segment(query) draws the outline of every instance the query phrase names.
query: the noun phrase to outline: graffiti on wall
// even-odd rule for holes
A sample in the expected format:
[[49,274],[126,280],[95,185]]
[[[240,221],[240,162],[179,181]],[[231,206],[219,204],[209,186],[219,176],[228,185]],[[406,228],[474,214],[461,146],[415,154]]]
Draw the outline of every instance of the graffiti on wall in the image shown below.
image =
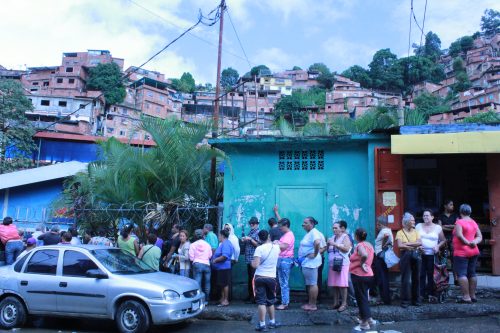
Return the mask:
[[257,217],[261,221],[265,216],[265,206],[267,194],[263,192],[258,194],[249,194],[240,196],[234,199],[232,203],[230,204],[226,218],[228,222],[232,223],[235,228],[241,230],[245,227],[249,219],[253,216]]

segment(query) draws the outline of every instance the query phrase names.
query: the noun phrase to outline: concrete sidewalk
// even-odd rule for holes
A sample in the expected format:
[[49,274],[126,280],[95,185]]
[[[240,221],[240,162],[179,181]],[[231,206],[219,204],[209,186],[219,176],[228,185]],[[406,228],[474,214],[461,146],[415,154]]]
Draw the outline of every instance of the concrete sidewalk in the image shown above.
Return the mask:
[[[393,322],[417,320],[456,318],[464,318],[481,316],[500,315],[500,289],[482,288],[477,292],[478,303],[472,304],[459,304],[455,302],[458,289],[452,287],[449,298],[442,304],[424,304],[418,307],[412,306],[406,309],[399,306],[399,302],[395,300],[395,305],[389,306],[371,306],[373,318],[382,322]],[[277,321],[284,326],[338,325],[355,323],[358,312],[358,307],[350,307],[342,313],[330,309],[332,305],[330,300],[326,300],[318,306],[318,311],[312,312],[306,312],[300,308],[301,303],[291,303],[288,310],[276,312]],[[250,305],[235,301],[229,307],[219,307],[211,305],[200,315],[199,319],[214,320],[250,321],[257,324],[257,305]]]

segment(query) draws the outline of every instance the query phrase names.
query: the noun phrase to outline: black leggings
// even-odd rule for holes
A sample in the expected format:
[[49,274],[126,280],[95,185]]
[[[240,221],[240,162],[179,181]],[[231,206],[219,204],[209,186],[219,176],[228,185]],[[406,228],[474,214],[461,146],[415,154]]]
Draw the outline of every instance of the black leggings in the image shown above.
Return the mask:
[[360,319],[364,321],[371,318],[371,313],[369,303],[368,294],[368,290],[373,283],[373,276],[366,277],[362,276],[358,276],[354,274],[351,274],[351,277],[354,288],[355,294],[356,299],[359,310]]

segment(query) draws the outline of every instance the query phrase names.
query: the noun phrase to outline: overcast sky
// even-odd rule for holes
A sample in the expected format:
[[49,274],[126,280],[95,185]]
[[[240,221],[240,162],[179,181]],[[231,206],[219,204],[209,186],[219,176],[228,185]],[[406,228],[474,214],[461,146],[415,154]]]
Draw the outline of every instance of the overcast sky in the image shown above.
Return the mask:
[[[206,14],[218,4],[218,0],[1,0],[0,41],[0,65],[14,69],[38,66],[60,65],[63,52],[97,49],[109,50],[114,57],[125,58],[125,67],[139,65],[196,21],[199,9]],[[314,62],[324,62],[333,70],[341,71],[354,64],[365,66],[369,63],[375,51],[382,48],[389,48],[399,56],[407,56],[408,46],[410,0],[227,0],[228,11],[248,57],[251,66],[265,64],[275,71],[291,68],[296,65],[306,68]],[[198,83],[215,82],[218,26],[201,26],[177,42],[145,68],[163,72],[169,77],[178,77],[185,71],[191,72]],[[500,0],[428,0],[424,32],[431,30],[441,38],[443,49],[458,37],[479,31],[481,16],[486,8],[500,9]],[[241,75],[250,70],[229,19],[226,14],[223,48],[222,68],[235,67]],[[422,25],[425,0],[414,0],[414,9],[417,21]],[[421,33],[412,21],[411,42],[419,44]]]

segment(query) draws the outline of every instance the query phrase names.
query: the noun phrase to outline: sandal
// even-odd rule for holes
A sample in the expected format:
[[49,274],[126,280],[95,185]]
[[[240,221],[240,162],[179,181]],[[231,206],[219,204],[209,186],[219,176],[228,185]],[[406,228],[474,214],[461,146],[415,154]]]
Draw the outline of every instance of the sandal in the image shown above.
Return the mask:
[[304,307],[302,308],[306,311],[317,311],[317,307],[315,306],[311,306],[308,304]]
[[371,329],[370,326],[371,325],[361,325],[361,324],[357,326],[353,329],[356,331],[367,331]]
[[338,309],[337,311],[340,313],[345,311],[347,308],[347,306],[345,305],[341,305]]
[[218,307],[225,307],[229,306],[229,303],[225,304],[221,303],[216,306]]
[[469,300],[469,301],[462,299],[464,298],[460,298],[456,300],[456,303],[463,304],[472,304],[472,300]]
[[282,304],[278,306],[277,305],[276,310],[287,310],[288,308],[288,304]]

